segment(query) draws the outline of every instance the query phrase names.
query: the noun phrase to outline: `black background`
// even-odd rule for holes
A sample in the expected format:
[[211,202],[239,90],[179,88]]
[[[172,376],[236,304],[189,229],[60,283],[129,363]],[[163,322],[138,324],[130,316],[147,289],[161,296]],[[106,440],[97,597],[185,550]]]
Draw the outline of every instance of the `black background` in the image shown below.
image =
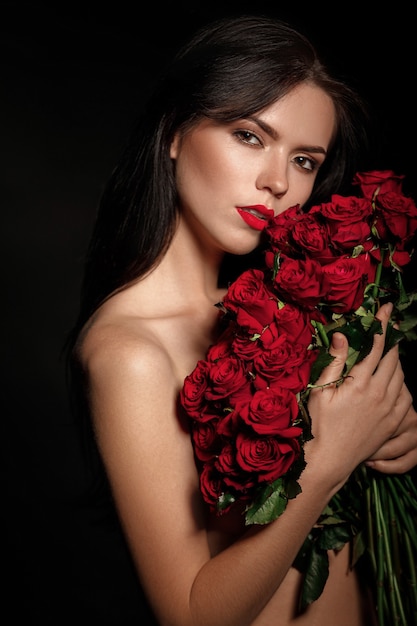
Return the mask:
[[[177,2],[148,6],[131,3],[15,2],[0,2],[0,129],[2,248],[3,406],[1,425],[3,484],[0,492],[5,530],[1,538],[12,559],[0,562],[9,583],[5,590],[13,611],[8,625],[25,613],[30,624],[64,624],[64,617],[48,620],[57,579],[64,581],[69,554],[77,550],[80,570],[91,567],[90,561],[100,554],[99,537],[84,530],[82,517],[72,518],[64,503],[80,489],[84,476],[66,394],[62,348],[77,312],[83,256],[91,229],[99,196],[156,70],[193,29],[213,17],[236,12],[264,12],[286,19],[309,35],[329,60],[370,102],[380,129],[382,149],[375,157],[375,166],[405,174],[409,191],[416,197],[417,186],[416,167],[415,43],[414,20],[406,3],[395,2],[395,13],[381,13],[379,2],[367,7],[367,15],[362,14],[363,2],[332,3],[330,8],[321,8],[324,3],[232,2],[207,3]],[[97,593],[97,603],[104,602],[91,574],[89,594]]]

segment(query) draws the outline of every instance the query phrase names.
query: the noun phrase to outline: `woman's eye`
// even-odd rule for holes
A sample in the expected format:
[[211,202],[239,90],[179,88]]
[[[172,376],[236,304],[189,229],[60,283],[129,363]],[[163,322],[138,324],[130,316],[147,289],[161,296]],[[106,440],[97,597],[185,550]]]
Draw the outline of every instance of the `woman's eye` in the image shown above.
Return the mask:
[[313,171],[317,170],[318,164],[314,159],[313,159],[303,156],[299,156],[294,158],[294,160],[297,165],[306,170]]
[[253,133],[249,131],[245,130],[239,130],[234,132],[234,134],[238,139],[238,140],[251,145],[262,145],[262,143],[260,139]]

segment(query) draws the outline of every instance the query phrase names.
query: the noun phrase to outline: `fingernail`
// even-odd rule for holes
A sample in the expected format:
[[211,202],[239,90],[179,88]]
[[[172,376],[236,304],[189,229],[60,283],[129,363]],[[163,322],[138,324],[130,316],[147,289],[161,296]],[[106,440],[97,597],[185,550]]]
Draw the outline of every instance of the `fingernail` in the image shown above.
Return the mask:
[[341,334],[340,333],[336,333],[332,335],[331,344],[334,349],[339,349],[343,347],[343,338]]

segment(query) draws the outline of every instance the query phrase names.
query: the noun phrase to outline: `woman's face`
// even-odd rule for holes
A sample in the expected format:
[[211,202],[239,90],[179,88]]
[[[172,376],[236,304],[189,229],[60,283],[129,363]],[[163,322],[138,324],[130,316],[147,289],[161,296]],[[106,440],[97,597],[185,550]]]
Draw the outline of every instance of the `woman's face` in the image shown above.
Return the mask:
[[336,127],[336,117],[334,105],[330,97],[318,87],[303,82],[285,96],[255,115],[226,124],[204,119],[190,131],[181,136],[176,136],[171,147],[171,158],[175,160],[176,180],[181,218],[202,244],[214,246],[220,250],[242,255],[255,248],[260,240],[260,233],[269,218],[296,204],[304,205],[311,194],[318,169],[324,161]]

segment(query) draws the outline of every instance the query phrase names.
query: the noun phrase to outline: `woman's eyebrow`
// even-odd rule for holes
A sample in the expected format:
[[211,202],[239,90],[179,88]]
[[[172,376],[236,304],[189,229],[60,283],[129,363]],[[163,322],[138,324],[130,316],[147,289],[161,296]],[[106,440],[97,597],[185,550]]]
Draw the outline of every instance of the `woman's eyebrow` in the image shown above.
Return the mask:
[[[276,140],[280,137],[276,130],[267,123],[260,118],[256,116],[248,116],[247,119],[252,121],[256,124],[266,133],[273,139]],[[303,145],[298,147],[300,150],[313,153],[317,153],[327,155],[327,151],[324,147],[317,145]]]

